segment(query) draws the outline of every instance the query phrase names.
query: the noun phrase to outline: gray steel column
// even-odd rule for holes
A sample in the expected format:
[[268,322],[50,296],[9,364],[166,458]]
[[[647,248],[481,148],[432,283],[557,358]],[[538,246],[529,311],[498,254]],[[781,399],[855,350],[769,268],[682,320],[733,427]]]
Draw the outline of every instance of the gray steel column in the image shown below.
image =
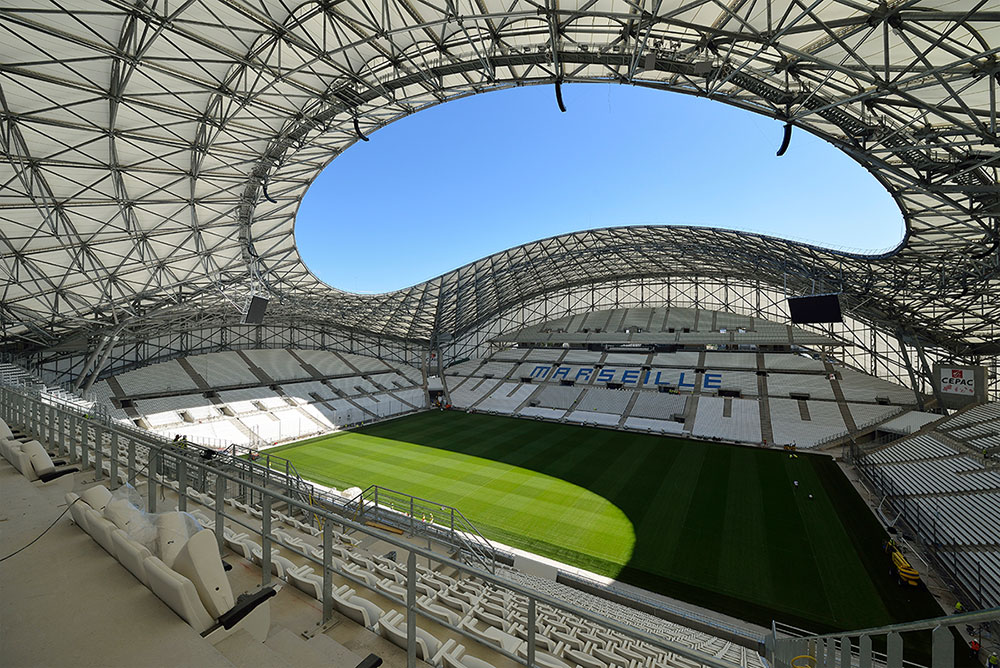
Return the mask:
[[215,481],[214,499],[215,503],[215,531],[220,554],[222,553],[224,547],[225,527],[225,520],[224,511],[225,501],[226,479],[221,475],[217,474]]
[[528,629],[527,630],[527,663],[529,668],[534,668],[535,650],[536,616],[536,603],[534,597],[529,597],[528,601],[527,618]]
[[902,637],[899,632],[893,632],[887,633],[886,642],[886,668],[902,668],[903,663],[903,642]]
[[954,637],[949,626],[939,625],[933,629],[931,636],[932,638],[932,647],[931,668],[949,668],[955,665],[954,648]]
[[80,436],[82,469],[88,468],[90,464],[89,441],[90,426],[88,421],[85,417],[80,423]]
[[135,487],[136,481],[136,457],[135,442],[133,437],[130,437],[128,444],[128,459],[127,464],[128,484],[133,487]]
[[271,577],[271,498],[268,494],[262,497],[262,544],[261,542],[262,550],[261,564],[262,576],[262,586],[269,585]]
[[41,440],[45,443],[51,443],[51,417],[54,410],[54,405],[47,405],[43,404],[42,411]]
[[322,617],[324,625],[332,619],[333,610],[332,589],[333,582],[332,579],[332,556],[333,534],[333,527],[329,519],[325,519],[323,523],[323,585],[322,606],[323,610]]
[[77,455],[76,442],[79,418],[76,414],[71,414],[69,422],[69,437],[68,442],[70,463],[76,463],[79,459]]
[[66,434],[67,430],[66,423],[66,416],[62,411],[58,411],[56,439],[56,453],[61,456],[66,453]]
[[156,513],[156,498],[157,486],[156,477],[157,475],[156,470],[160,455],[158,451],[150,449],[148,458],[147,479],[147,509],[149,513]]
[[104,431],[101,425],[97,424],[94,424],[94,441],[95,439],[94,456],[95,480],[101,480],[103,476],[102,466],[103,462],[103,456],[102,447],[104,435]]
[[416,554],[410,550],[407,560],[406,605],[407,637],[407,668],[416,668],[416,614],[415,610],[417,573],[416,564]]
[[107,337],[103,337],[94,347],[86,359],[81,369],[77,378],[71,387],[72,391],[75,392],[80,389],[95,360],[100,352]]
[[115,489],[119,486],[118,469],[119,465],[118,456],[118,445],[119,435],[117,431],[112,430],[110,436],[110,443],[109,445],[111,453],[110,466],[111,489]]
[[186,462],[182,459],[178,459],[177,464],[178,498],[178,510],[185,513],[187,509],[187,481]]

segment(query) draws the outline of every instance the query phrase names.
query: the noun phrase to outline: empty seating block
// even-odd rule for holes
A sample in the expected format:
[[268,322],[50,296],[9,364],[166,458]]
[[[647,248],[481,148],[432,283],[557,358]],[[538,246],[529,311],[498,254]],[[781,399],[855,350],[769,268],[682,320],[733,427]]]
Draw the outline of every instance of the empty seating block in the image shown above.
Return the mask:
[[598,388],[590,388],[576,407],[576,412],[587,412],[591,411],[612,414],[616,414],[620,417],[624,412],[633,395],[631,391],[613,390]]
[[[699,398],[692,434],[706,438],[716,438],[745,442],[761,442],[759,407],[756,401],[739,399],[731,399],[703,396]],[[731,417],[724,417],[724,408],[727,401],[730,402]]]

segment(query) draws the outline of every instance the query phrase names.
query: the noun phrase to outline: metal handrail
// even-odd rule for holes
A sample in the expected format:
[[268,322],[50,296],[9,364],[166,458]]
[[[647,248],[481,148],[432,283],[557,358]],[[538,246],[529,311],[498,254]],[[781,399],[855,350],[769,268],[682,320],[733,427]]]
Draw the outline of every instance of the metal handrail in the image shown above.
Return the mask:
[[[855,630],[848,632],[837,632],[822,634],[795,636],[804,639],[819,640],[849,636],[874,635],[878,634],[897,633],[926,630],[932,630],[940,626],[955,626],[993,621],[1000,618],[1000,606],[988,609],[964,613],[942,616],[929,619],[898,623],[886,626]],[[779,625],[774,626],[779,629],[794,629],[801,632],[794,627]]]
[[[405,523],[413,534],[421,534],[430,535],[445,542],[458,542],[460,547],[477,559],[483,567],[494,573],[496,569],[496,549],[457,508],[395,490],[376,485],[371,485],[345,504],[349,515],[361,523],[364,517],[366,507],[365,502],[370,501],[377,514],[380,506],[409,519]],[[441,510],[450,520],[450,524],[446,525],[438,521],[433,514],[433,510]],[[447,527],[448,532],[442,536],[440,531],[432,530],[432,526]],[[415,515],[417,510],[430,512],[422,513],[421,521],[417,522]],[[401,501],[402,510],[391,501]],[[377,515],[381,519],[388,519],[383,516]]]

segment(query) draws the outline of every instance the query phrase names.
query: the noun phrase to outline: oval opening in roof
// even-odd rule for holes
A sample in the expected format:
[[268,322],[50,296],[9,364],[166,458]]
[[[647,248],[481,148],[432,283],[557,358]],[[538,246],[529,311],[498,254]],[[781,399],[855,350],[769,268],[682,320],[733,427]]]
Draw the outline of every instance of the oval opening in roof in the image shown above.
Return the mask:
[[857,252],[881,253],[898,245],[905,234],[902,216],[892,197],[870,173],[832,145],[797,128],[784,157],[775,157],[782,138],[782,123],[720,103],[630,86],[593,84],[562,87],[569,113],[559,113],[552,86],[523,87],[465,98],[434,107],[383,128],[335,159],[309,187],[294,224],[297,247],[308,267],[327,284],[350,292],[377,293],[408,287],[498,251],[547,237],[587,229],[625,225],[680,224],[752,231]]

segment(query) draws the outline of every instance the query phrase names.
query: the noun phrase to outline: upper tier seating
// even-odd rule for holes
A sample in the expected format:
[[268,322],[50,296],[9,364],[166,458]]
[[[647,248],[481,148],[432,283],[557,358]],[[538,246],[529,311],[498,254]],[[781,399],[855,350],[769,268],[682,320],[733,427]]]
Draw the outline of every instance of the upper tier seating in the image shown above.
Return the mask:
[[724,368],[757,369],[756,353],[728,352],[706,352],[705,365],[711,368]]
[[553,385],[547,385],[535,396],[534,400],[537,400],[539,405],[543,407],[554,408],[569,409],[576,401],[580,396],[583,390],[577,387],[568,387]]
[[764,363],[766,369],[781,370],[795,370],[821,372],[825,370],[825,366],[822,361],[796,354],[780,353],[764,353]]
[[877,398],[884,397],[893,403],[911,405],[917,403],[912,391],[890,382],[849,369],[844,368],[840,370],[842,377],[839,382],[843,392],[847,398],[856,401],[875,402]]
[[641,392],[632,408],[630,415],[641,418],[668,419],[675,415],[684,415],[688,397],[684,395],[674,394],[663,392]]
[[795,443],[798,447],[810,447],[822,442],[835,435],[846,431],[846,427],[837,404],[830,402],[807,401],[807,408],[811,419],[807,421],[802,419],[798,400],[782,399],[773,397],[769,399],[770,413],[774,443],[780,445]]
[[831,400],[835,398],[834,392],[829,379],[822,375],[803,374],[769,373],[767,381],[769,395],[773,397],[781,396],[786,397],[792,393],[809,395],[809,399],[822,399]]
[[223,387],[255,384],[259,382],[240,355],[235,352],[219,352],[188,357],[187,361],[196,372],[212,387]]
[[512,413],[538,388],[534,385],[509,382],[503,382],[492,393],[478,404],[477,410]]
[[[747,442],[761,442],[760,409],[757,401],[741,399],[731,399],[703,396],[698,401],[696,417],[692,430],[692,434],[706,438],[722,438],[728,440]],[[729,401],[731,409],[731,417],[724,417],[724,406]]]
[[946,442],[946,438],[932,431],[902,438],[867,454],[861,460],[861,466],[882,496],[886,496],[924,543],[948,564],[953,575],[963,582],[967,590],[976,592],[985,607],[1000,605],[1000,474],[997,470],[983,469],[979,462]]
[[197,391],[197,385],[187,372],[176,360],[165,362],[141,368],[116,376],[117,381],[128,396],[143,395],[154,393],[167,393],[186,390]]
[[583,412],[592,411],[604,413],[615,414],[620,417],[624,412],[633,396],[633,392],[596,388],[590,388],[576,407],[576,411]]

